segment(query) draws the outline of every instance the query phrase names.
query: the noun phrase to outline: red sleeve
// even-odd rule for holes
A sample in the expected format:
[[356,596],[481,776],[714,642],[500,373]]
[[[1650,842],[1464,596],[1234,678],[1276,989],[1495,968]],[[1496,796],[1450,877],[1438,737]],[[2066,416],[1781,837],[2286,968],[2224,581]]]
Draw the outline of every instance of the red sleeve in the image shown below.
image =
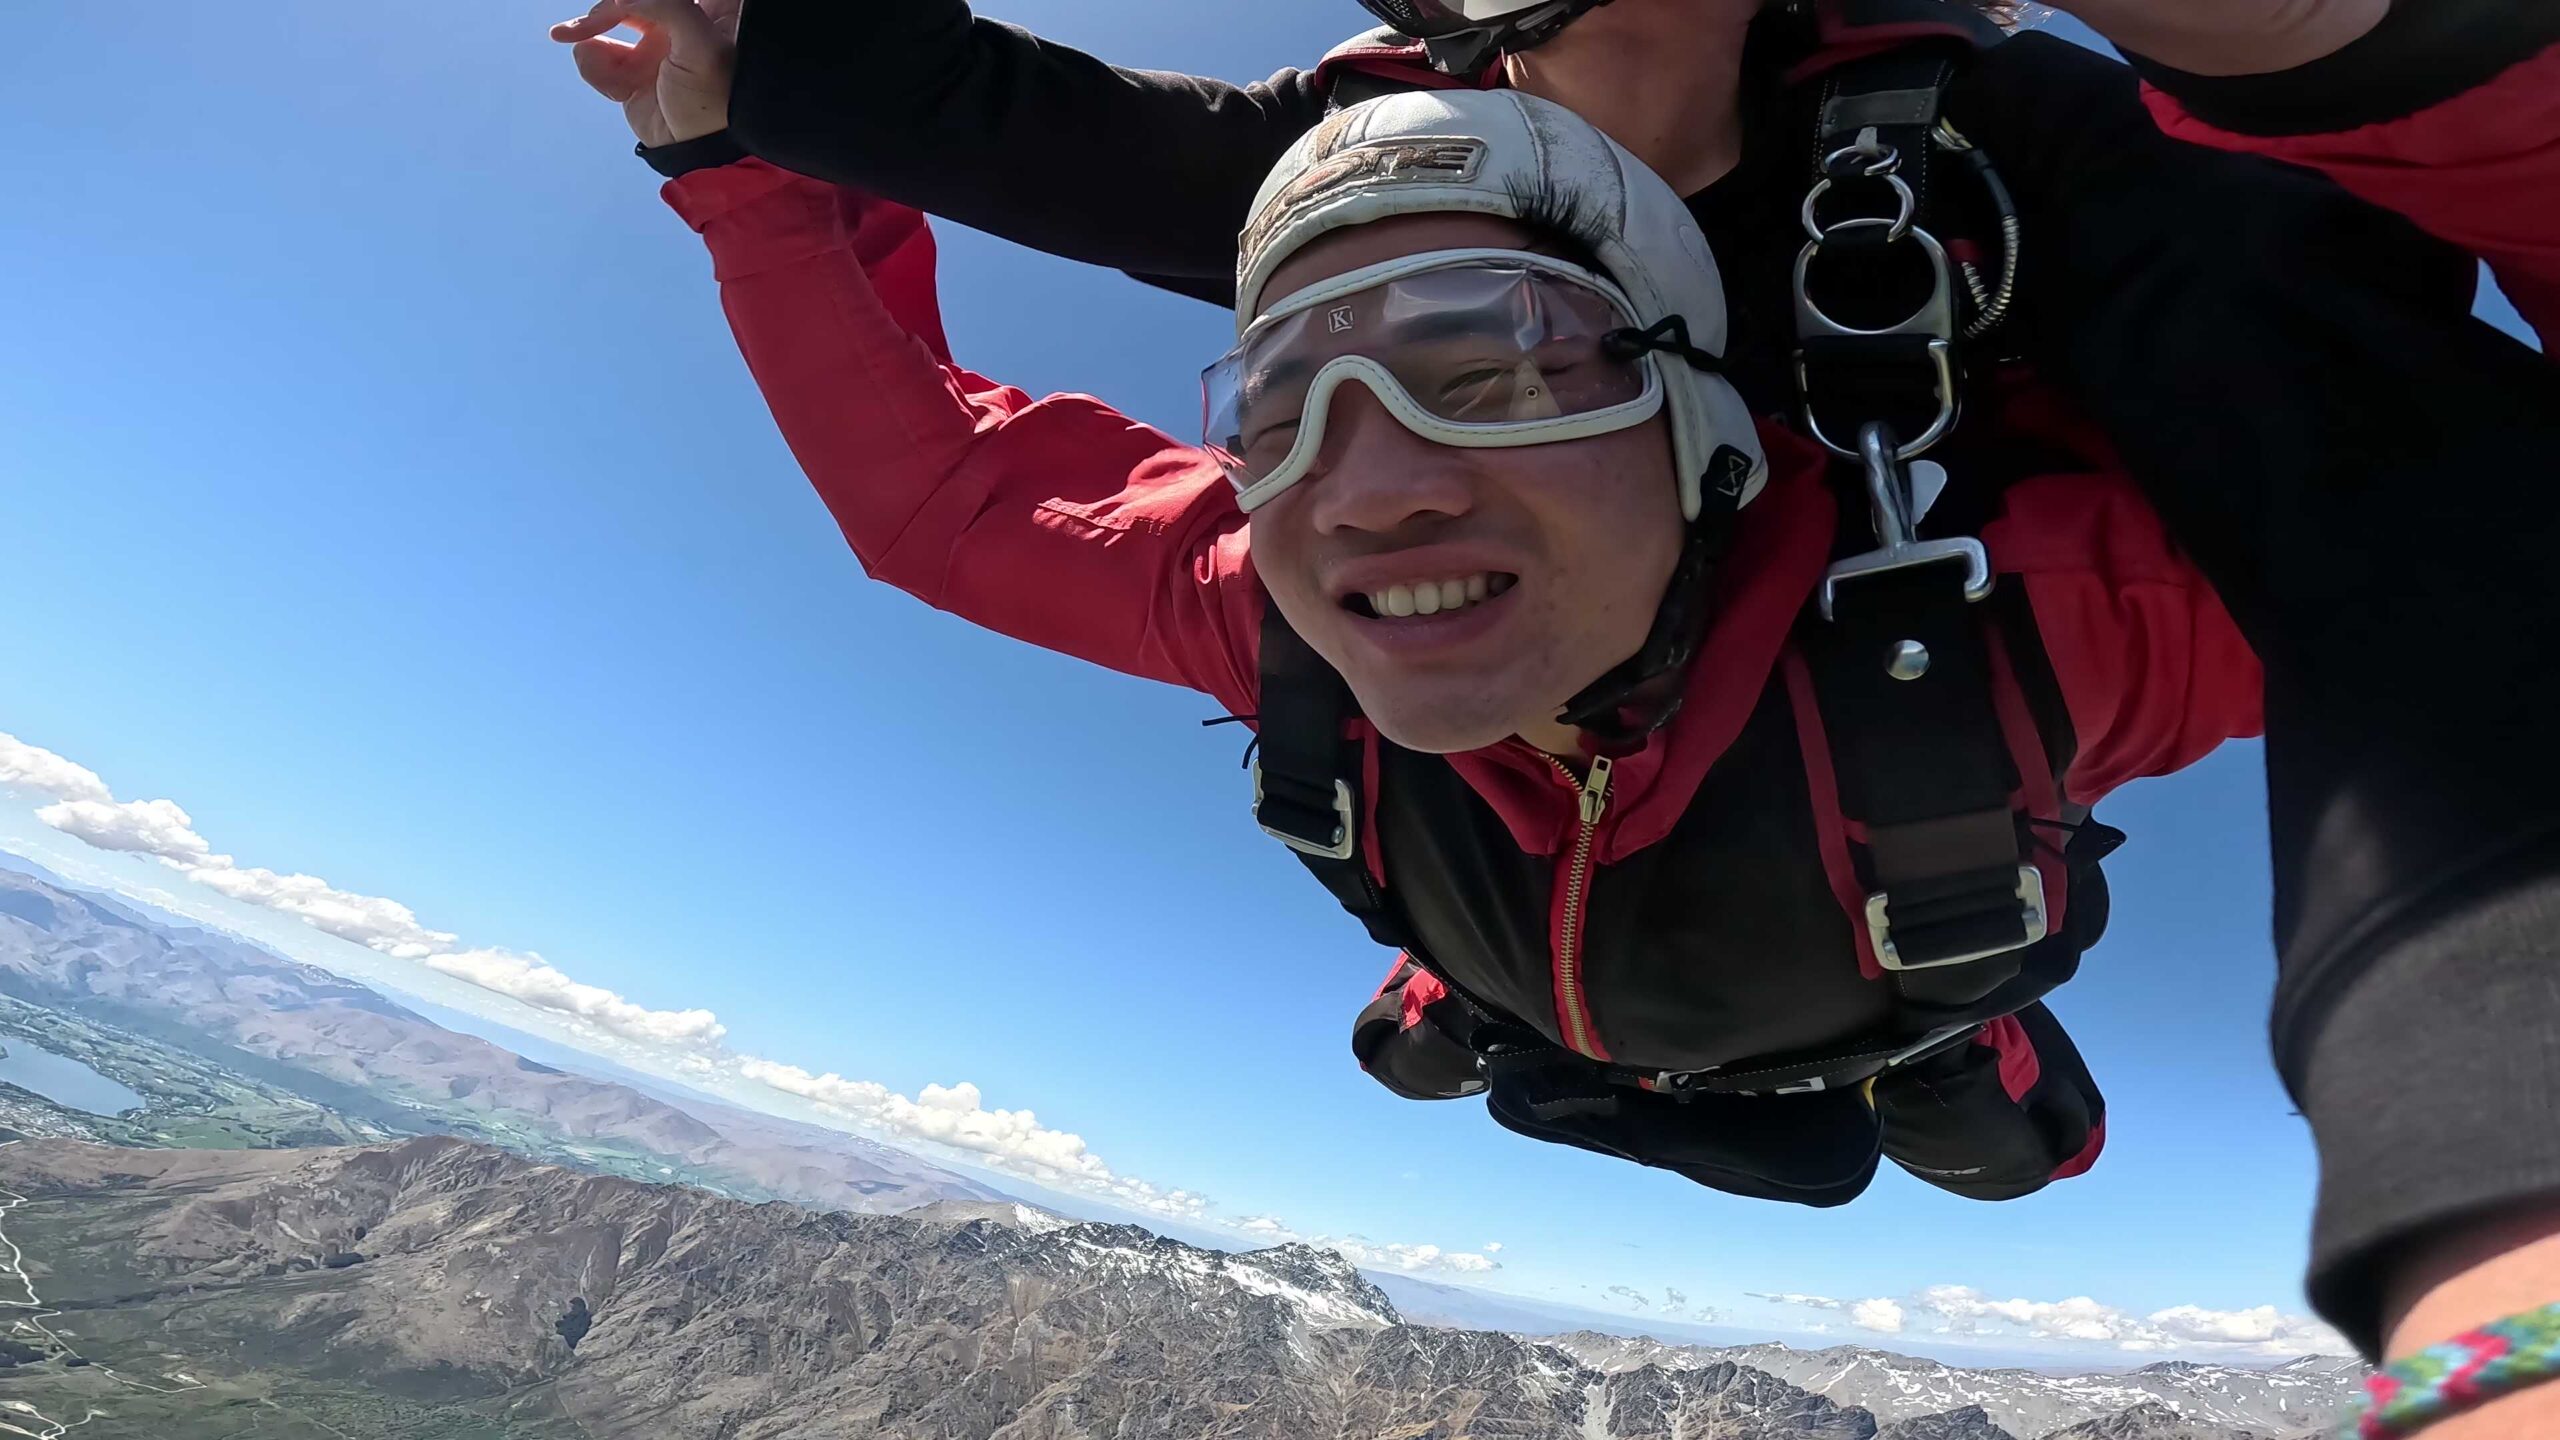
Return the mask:
[[731,329],[784,437],[869,574],[987,628],[1129,673],[1199,689],[1239,713],[1251,710],[1259,592],[1246,560],[1244,520],[1218,467],[1204,455],[1083,395],[1034,398],[950,363],[935,298],[933,237],[920,213],[750,161],[688,173],[665,186],[665,199],[707,241]]
[[2398,118],[2322,133],[2266,135],[2219,127],[2196,117],[2184,102],[2157,88],[2146,87],[2146,97],[2163,130],[2177,138],[2218,148],[2256,153],[2322,171],[2361,199],[2403,213],[2422,228],[2486,260],[2509,299],[2552,351],[2560,333],[2560,47],[2553,47],[2506,69],[2487,82]]
[[2002,514],[1982,534],[2004,583],[2023,583],[2074,728],[2078,747],[2063,784],[2067,801],[2089,805],[2129,780],[2182,770],[2229,739],[2256,736],[2263,728],[2263,680],[2258,661],[2213,589],[2172,544],[2162,523],[2127,478],[2114,474],[2038,477],[2008,490]]

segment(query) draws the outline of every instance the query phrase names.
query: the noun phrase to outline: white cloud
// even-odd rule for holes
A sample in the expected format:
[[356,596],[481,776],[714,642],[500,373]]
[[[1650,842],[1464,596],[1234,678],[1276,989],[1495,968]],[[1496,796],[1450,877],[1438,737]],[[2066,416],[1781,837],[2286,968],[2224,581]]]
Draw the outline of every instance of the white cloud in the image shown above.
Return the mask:
[[1270,1216],[1254,1216],[1235,1223],[1234,1228],[1255,1241],[1271,1244],[1302,1243],[1336,1251],[1360,1267],[1410,1273],[1432,1271],[1459,1274],[1482,1274],[1501,1268],[1491,1256],[1502,1248],[1497,1242],[1483,1247],[1482,1253],[1449,1250],[1430,1244],[1376,1243],[1360,1237],[1305,1236]]
[[32,790],[66,801],[111,802],[112,794],[99,775],[57,754],[0,732],[0,787]]
[[573,980],[535,955],[485,949],[429,955],[422,960],[428,967],[546,1011],[587,1022],[618,1037],[645,1043],[685,1047],[717,1045],[726,1030],[709,1010],[660,1011],[642,1007],[609,990]]
[[1651,1301],[1646,1295],[1630,1287],[1623,1285],[1614,1285],[1607,1288],[1605,1293],[1619,1298],[1639,1310],[1650,1309]]
[[2313,1317],[2282,1314],[2274,1306],[2264,1305],[2238,1311],[2217,1311],[2191,1306],[2179,1306],[2151,1313],[2146,1319],[2166,1340],[2192,1343],[2243,1344],[2262,1355],[2349,1354],[2355,1349],[2344,1336]]
[[192,817],[174,802],[163,799],[120,803],[99,799],[63,800],[37,809],[36,817],[43,823],[101,849],[149,855],[183,868],[206,862],[211,845],[192,829]]
[[1863,1329],[1886,1334],[1900,1333],[1904,1325],[1904,1311],[1900,1305],[1890,1299],[1868,1299],[1855,1302],[1848,1307],[1850,1322]]
[[538,957],[485,947],[455,951],[458,935],[426,927],[409,907],[393,900],[338,889],[317,876],[239,865],[231,855],[215,853],[185,809],[170,799],[117,802],[101,777],[55,754],[0,732],[0,783],[32,788],[62,797],[34,812],[39,821],[99,849],[150,856],[227,898],[297,918],[314,928],[396,959],[410,961],[556,1015],[585,1023],[617,1038],[678,1049],[716,1046],[726,1031],[711,1011],[696,1009],[665,1011],[646,1008],[609,990],[574,980]]
[[1971,1287],[1942,1285],[1922,1291],[1914,1307],[1949,1323],[1951,1328],[1970,1329],[1987,1320],[2003,1322],[2040,1338],[2103,1342],[2139,1337],[2139,1320],[2084,1295],[2047,1303],[2022,1299],[1996,1300]]
[[1486,1254],[1498,1254],[1504,1247],[1503,1242],[1490,1242],[1481,1247]]
[[2082,1295],[2053,1301],[1995,1297],[1968,1285],[1936,1285],[1901,1299],[1877,1298],[1845,1302],[1819,1296],[1787,1294],[1759,1295],[1755,1298],[1820,1310],[1846,1310],[1853,1324],[1884,1333],[1898,1333],[1912,1320],[1926,1321],[1937,1333],[2018,1336],[2044,1341],[2107,1345],[2132,1353],[2185,1351],[2269,1357],[2350,1353],[2352,1348],[2335,1331],[2311,1317],[2285,1314],[2270,1304],[2230,1312],[2185,1304],[2141,1315]]
[[1745,1292],[1750,1297],[1787,1305],[1826,1310],[1838,1310],[1846,1308],[1845,1302],[1827,1297],[1792,1293],[1775,1293]]
[[[611,990],[576,980],[536,954],[486,946],[462,947],[459,935],[430,928],[406,904],[339,889],[317,876],[240,865],[196,831],[192,815],[171,799],[118,802],[103,778],[55,753],[0,732],[0,787],[33,791],[52,800],[35,811],[42,823],[98,848],[152,857],[229,900],[294,917],[318,930],[546,1012],[579,1029],[648,1047],[656,1060],[704,1080],[735,1076],[790,1094],[889,1137],[953,1147],[998,1168],[1177,1220],[1203,1219],[1210,1208],[1204,1197],[1114,1172],[1075,1134],[1042,1126],[1033,1111],[989,1108],[975,1084],[927,1085],[911,1098],[881,1084],[730,1053],[721,1045],[727,1030],[709,1009],[652,1010]],[[1471,1253],[1428,1245],[1376,1244],[1356,1238],[1312,1240],[1373,1268],[1470,1274],[1495,1270],[1499,1243]],[[1237,1227],[1256,1238],[1293,1241],[1303,1238],[1276,1219],[1255,1216]]]
[[190,878],[235,900],[293,915],[319,930],[401,960],[426,960],[453,945],[458,936],[424,927],[408,907],[392,900],[339,890],[308,874],[283,874],[262,868],[237,866],[228,856],[212,856],[205,864],[183,867]]
[[1050,1183],[1061,1183],[1172,1215],[1197,1214],[1204,1206],[1195,1197],[1124,1179],[1091,1152],[1081,1136],[1040,1126],[1033,1110],[987,1109],[977,1086],[966,1081],[952,1086],[928,1084],[912,1099],[872,1080],[849,1080],[832,1072],[814,1075],[800,1067],[753,1057],[741,1057],[737,1068],[744,1078],[802,1098],[865,1126],[898,1137],[931,1142],[970,1152],[994,1165]]
[[1483,1254],[1464,1251],[1451,1251],[1429,1244],[1373,1243],[1359,1237],[1322,1237],[1308,1243],[1335,1250],[1361,1267],[1405,1272],[1441,1271],[1463,1274],[1485,1273],[1500,1268],[1498,1262]]
[[1678,1289],[1666,1286],[1664,1292],[1666,1304],[1673,1308],[1680,1308],[1685,1306],[1687,1302],[1687,1296]]

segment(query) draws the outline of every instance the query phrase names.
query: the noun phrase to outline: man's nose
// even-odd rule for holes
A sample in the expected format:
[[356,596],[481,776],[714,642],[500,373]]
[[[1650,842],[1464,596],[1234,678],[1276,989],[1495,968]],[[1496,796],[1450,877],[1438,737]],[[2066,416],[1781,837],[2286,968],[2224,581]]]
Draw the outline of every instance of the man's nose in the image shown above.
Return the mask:
[[1323,441],[1313,471],[1310,519],[1320,533],[1353,530],[1386,533],[1427,517],[1457,517],[1472,509],[1474,498],[1468,452],[1418,436],[1395,417],[1366,385],[1354,381],[1341,385],[1331,397]]

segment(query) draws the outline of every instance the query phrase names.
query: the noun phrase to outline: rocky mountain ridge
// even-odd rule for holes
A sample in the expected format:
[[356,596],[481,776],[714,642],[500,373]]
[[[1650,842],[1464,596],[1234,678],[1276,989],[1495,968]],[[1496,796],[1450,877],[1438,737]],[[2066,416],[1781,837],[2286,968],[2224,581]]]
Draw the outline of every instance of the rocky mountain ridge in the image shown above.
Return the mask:
[[[129,1150],[45,1140],[0,1147],[0,1187],[25,1198],[0,1223],[80,1356],[122,1374],[181,1372],[202,1387],[348,1386],[511,1423],[522,1433],[778,1440],[785,1436],[939,1440],[1708,1440],[2024,1440],[1977,1407],[1887,1420],[1735,1360],[1599,1370],[1561,1347],[1506,1334],[1411,1325],[1340,1255],[1296,1245],[1238,1255],[1198,1249],[1128,1226],[1059,1223],[1039,1212],[969,1201],[894,1215],[823,1213],[575,1172],[446,1138],[359,1149],[249,1152]],[[32,1394],[58,1419],[63,1401],[33,1386],[87,1383],[63,1354],[0,1373],[0,1397]],[[2107,1440],[2242,1440],[2246,1432],[2177,1420],[2188,1429],[2098,1431]]]
[[[1989,1421],[2022,1440],[2052,1434],[2076,1435],[2071,1427],[2110,1421],[2126,1413],[2160,1411],[2182,1424],[2202,1424],[2206,1435],[2267,1437],[2319,1431],[2351,1400],[2364,1371],[2351,1359],[2310,1356],[2266,1369],[2178,1361],[2162,1362],[2125,1373],[2058,1375],[2020,1368],[1969,1368],[1858,1345],[1805,1350],[1774,1344],[1733,1347],[1671,1346],[1650,1339],[1585,1332],[1550,1337],[1549,1342],[1603,1373],[1648,1365],[1673,1370],[1721,1363],[1745,1364],[1843,1404],[1866,1408],[1884,1422],[1898,1422],[1980,1409]],[[2126,1435],[2147,1438],[2139,1420]]]

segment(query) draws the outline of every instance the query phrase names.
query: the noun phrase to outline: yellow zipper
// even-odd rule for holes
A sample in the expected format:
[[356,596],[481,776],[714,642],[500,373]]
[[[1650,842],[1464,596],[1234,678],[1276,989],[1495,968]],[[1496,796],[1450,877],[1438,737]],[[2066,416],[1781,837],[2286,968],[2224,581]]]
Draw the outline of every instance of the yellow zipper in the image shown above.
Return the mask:
[[1579,1053],[1598,1059],[1600,1052],[1593,1022],[1583,995],[1579,969],[1584,904],[1599,824],[1606,813],[1613,763],[1606,755],[1593,758],[1587,780],[1576,777],[1569,767],[1550,754],[1550,763],[1577,795],[1580,824],[1567,875],[1556,961],[1561,1018],[1569,1045]]

